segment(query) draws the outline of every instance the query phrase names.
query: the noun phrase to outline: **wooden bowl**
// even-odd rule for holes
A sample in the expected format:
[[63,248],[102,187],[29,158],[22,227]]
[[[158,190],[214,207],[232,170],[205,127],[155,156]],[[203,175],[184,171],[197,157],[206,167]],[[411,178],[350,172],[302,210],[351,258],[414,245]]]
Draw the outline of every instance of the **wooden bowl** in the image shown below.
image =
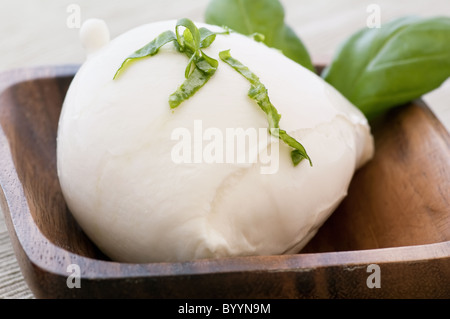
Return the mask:
[[30,288],[37,298],[339,298],[450,298],[450,135],[423,102],[419,101],[395,109],[372,125],[376,143],[376,154],[373,160],[356,173],[350,187],[348,196],[311,241],[300,253],[291,255],[210,259],[179,263],[128,264],[111,261],[103,255],[81,230],[66,207],[57,178],[55,156],[57,125],[62,103],[77,66],[57,66],[8,71],[0,76],[0,181],[1,185],[0,202],[20,267]]

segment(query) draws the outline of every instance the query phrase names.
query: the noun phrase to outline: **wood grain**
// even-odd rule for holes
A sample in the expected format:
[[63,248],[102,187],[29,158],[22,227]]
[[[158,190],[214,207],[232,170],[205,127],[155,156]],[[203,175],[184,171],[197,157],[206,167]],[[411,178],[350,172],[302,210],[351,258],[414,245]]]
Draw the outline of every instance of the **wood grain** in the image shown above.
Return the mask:
[[[18,260],[26,280],[36,297],[45,298],[88,298],[92,297],[155,298],[387,298],[450,298],[450,212],[449,208],[450,154],[450,139],[446,131],[426,106],[419,101],[396,109],[372,124],[377,146],[376,156],[370,163],[357,172],[349,190],[349,195],[306,248],[297,255],[250,257],[203,260],[183,263],[126,264],[111,261],[102,255],[76,224],[64,202],[56,175],[55,146],[57,123],[64,96],[77,66],[26,69],[4,73],[0,79],[0,161],[0,201]],[[68,289],[66,282],[68,275],[67,266],[71,264],[78,264],[81,270],[81,289]],[[381,267],[381,288],[368,288],[366,282],[368,275],[367,266],[375,263]]]

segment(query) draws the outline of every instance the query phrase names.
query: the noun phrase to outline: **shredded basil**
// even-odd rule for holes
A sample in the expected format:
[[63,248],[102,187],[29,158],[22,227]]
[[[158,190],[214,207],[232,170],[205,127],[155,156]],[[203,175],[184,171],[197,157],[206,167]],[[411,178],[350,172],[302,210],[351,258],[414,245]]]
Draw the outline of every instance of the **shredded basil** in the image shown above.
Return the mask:
[[291,153],[291,158],[294,166],[298,165],[303,159],[307,159],[312,167],[312,162],[305,149],[302,144],[297,141],[285,131],[280,129],[279,124],[281,117],[274,105],[270,101],[266,87],[262,84],[257,76],[239,61],[233,58],[230,54],[230,50],[219,52],[219,58],[226,63],[247,79],[250,83],[251,87],[247,95],[254,100],[266,114],[268,118],[270,133],[281,140],[294,149]]
[[113,79],[117,78],[121,72],[123,72],[128,65],[135,60],[140,59],[146,57],[152,56],[158,53],[159,49],[166,44],[177,39],[174,33],[170,31],[165,31],[152,41],[143,47],[136,51],[125,59],[120,67],[115,74]]
[[214,72],[210,73],[206,73],[201,71],[197,66],[194,70],[175,92],[170,95],[169,100],[169,104],[172,109],[177,107],[184,101],[195,94],[212,76]]
[[[114,76],[115,80],[123,72],[130,63],[136,60],[157,54],[160,48],[169,42],[173,42],[177,50],[181,53],[186,54],[189,59],[188,64],[185,70],[185,76],[186,80],[180,86],[169,98],[169,104],[171,108],[175,108],[195,94],[214,74],[218,66],[218,61],[206,55],[202,50],[210,46],[213,42],[217,34],[229,34],[228,28],[223,32],[213,32],[206,28],[200,28],[199,30],[191,20],[184,18],[177,21],[175,28],[175,33],[171,31],[165,31],[149,43],[126,58]],[[185,28],[182,34],[180,32],[181,26]]]
[[[185,80],[174,93],[170,95],[169,100],[170,108],[175,108],[195,94],[198,90],[206,84],[216,71],[219,64],[217,60],[206,55],[202,50],[210,46],[215,39],[217,34],[228,34],[231,32],[227,29],[223,32],[216,33],[204,28],[198,29],[191,20],[185,18],[177,21],[175,28],[175,33],[171,31],[166,31],[162,33],[152,41],[126,58],[114,76],[114,80],[121,74],[130,63],[138,59],[152,56],[156,54],[162,46],[170,42],[174,42],[175,47],[180,53],[184,53],[188,58],[188,64],[185,70]],[[295,167],[304,159],[307,159],[312,167],[312,162],[305,149],[301,144],[283,130],[279,129],[279,123],[281,116],[270,101],[267,90],[256,75],[245,66],[237,60],[231,57],[230,50],[219,52],[219,57],[247,79],[252,85],[247,95],[254,100],[266,114],[268,118],[270,134],[280,139],[295,150],[291,150],[291,158]],[[260,41],[264,40],[264,36],[255,33],[254,38]],[[185,28],[181,34],[180,30],[181,26]]]

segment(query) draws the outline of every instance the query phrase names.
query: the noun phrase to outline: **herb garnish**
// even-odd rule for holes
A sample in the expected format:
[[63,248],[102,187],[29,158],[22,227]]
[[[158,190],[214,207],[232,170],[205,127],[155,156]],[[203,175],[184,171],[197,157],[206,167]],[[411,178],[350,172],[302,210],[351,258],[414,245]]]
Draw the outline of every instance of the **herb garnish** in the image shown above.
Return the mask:
[[303,159],[307,159],[312,167],[312,162],[304,147],[284,130],[280,130],[279,123],[281,116],[271,102],[269,98],[267,89],[260,81],[258,77],[244,65],[230,55],[230,50],[219,52],[220,58],[248,80],[251,85],[250,89],[248,92],[248,96],[254,100],[266,114],[268,116],[269,128],[270,133],[275,137],[277,137],[294,149],[291,153],[291,158],[294,166],[298,165]]
[[136,51],[125,59],[120,67],[116,72],[113,79],[115,80],[125,69],[132,62],[138,59],[155,55],[159,50],[162,46],[172,41],[176,40],[175,34],[171,31],[165,31],[152,41],[143,47]]
[[[200,28],[199,30],[191,20],[185,18],[177,21],[175,29],[175,33],[171,31],[166,31],[162,33],[152,41],[126,58],[112,79],[116,79],[130,63],[138,59],[152,56],[158,53],[159,49],[164,45],[170,42],[173,42],[178,51],[187,55],[189,59],[188,64],[185,70],[185,81],[169,98],[169,104],[171,108],[175,108],[192,96],[212,77],[216,70],[218,65],[218,61],[208,56],[201,50],[210,46],[215,39],[217,34],[229,34],[229,29],[219,33],[210,31],[206,28]],[[185,27],[184,31],[181,35],[178,28]]]
[[[165,31],[152,41],[126,58],[115,74],[113,79],[117,78],[131,62],[143,58],[155,55],[163,45],[173,41],[178,51],[187,55],[189,59],[188,64],[185,70],[185,81],[169,98],[169,104],[171,108],[175,108],[193,95],[213,76],[216,71],[219,64],[217,60],[206,55],[202,50],[210,46],[213,42],[217,34],[229,34],[229,30],[217,33],[204,28],[198,29],[191,20],[185,18],[177,21],[174,34],[172,31]],[[291,153],[291,158],[295,167],[304,159],[307,159],[312,167],[312,162],[305,149],[301,144],[283,130],[279,129],[279,123],[281,116],[270,101],[267,90],[256,75],[240,62],[232,57],[229,50],[218,53],[221,60],[228,64],[247,79],[250,83],[251,87],[248,93],[249,97],[253,99],[268,116],[269,128],[270,134],[278,138],[294,149]],[[263,41],[265,36],[255,33],[253,36],[256,41]],[[180,35],[179,28],[184,27],[184,32]]]

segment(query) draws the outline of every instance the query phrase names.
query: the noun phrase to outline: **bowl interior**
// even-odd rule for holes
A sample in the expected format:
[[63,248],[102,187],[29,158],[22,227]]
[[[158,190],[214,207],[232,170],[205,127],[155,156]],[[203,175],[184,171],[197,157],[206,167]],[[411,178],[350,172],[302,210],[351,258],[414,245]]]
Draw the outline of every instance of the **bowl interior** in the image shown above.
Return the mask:
[[73,77],[46,78],[20,82],[4,91],[0,98],[0,123],[9,142],[14,164],[19,178],[23,186],[28,205],[34,221],[41,231],[50,241],[68,251],[88,257],[99,259],[107,259],[86,236],[72,216],[65,203],[57,176],[56,161],[56,138],[59,116],[65,94]]
[[[348,195],[339,207],[325,223],[302,252],[321,252],[368,249],[427,244],[450,240],[449,206],[450,172],[450,140],[447,132],[424,104],[420,100],[398,108],[371,123],[376,143],[376,154],[372,161],[356,172],[349,189]],[[60,76],[20,82],[2,92],[0,99],[0,123],[8,140],[17,174],[22,183],[32,216],[42,233],[53,243],[71,252],[96,259],[107,259],[85,235],[72,216],[65,203],[58,181],[56,169],[56,137],[61,106],[73,76]]]

